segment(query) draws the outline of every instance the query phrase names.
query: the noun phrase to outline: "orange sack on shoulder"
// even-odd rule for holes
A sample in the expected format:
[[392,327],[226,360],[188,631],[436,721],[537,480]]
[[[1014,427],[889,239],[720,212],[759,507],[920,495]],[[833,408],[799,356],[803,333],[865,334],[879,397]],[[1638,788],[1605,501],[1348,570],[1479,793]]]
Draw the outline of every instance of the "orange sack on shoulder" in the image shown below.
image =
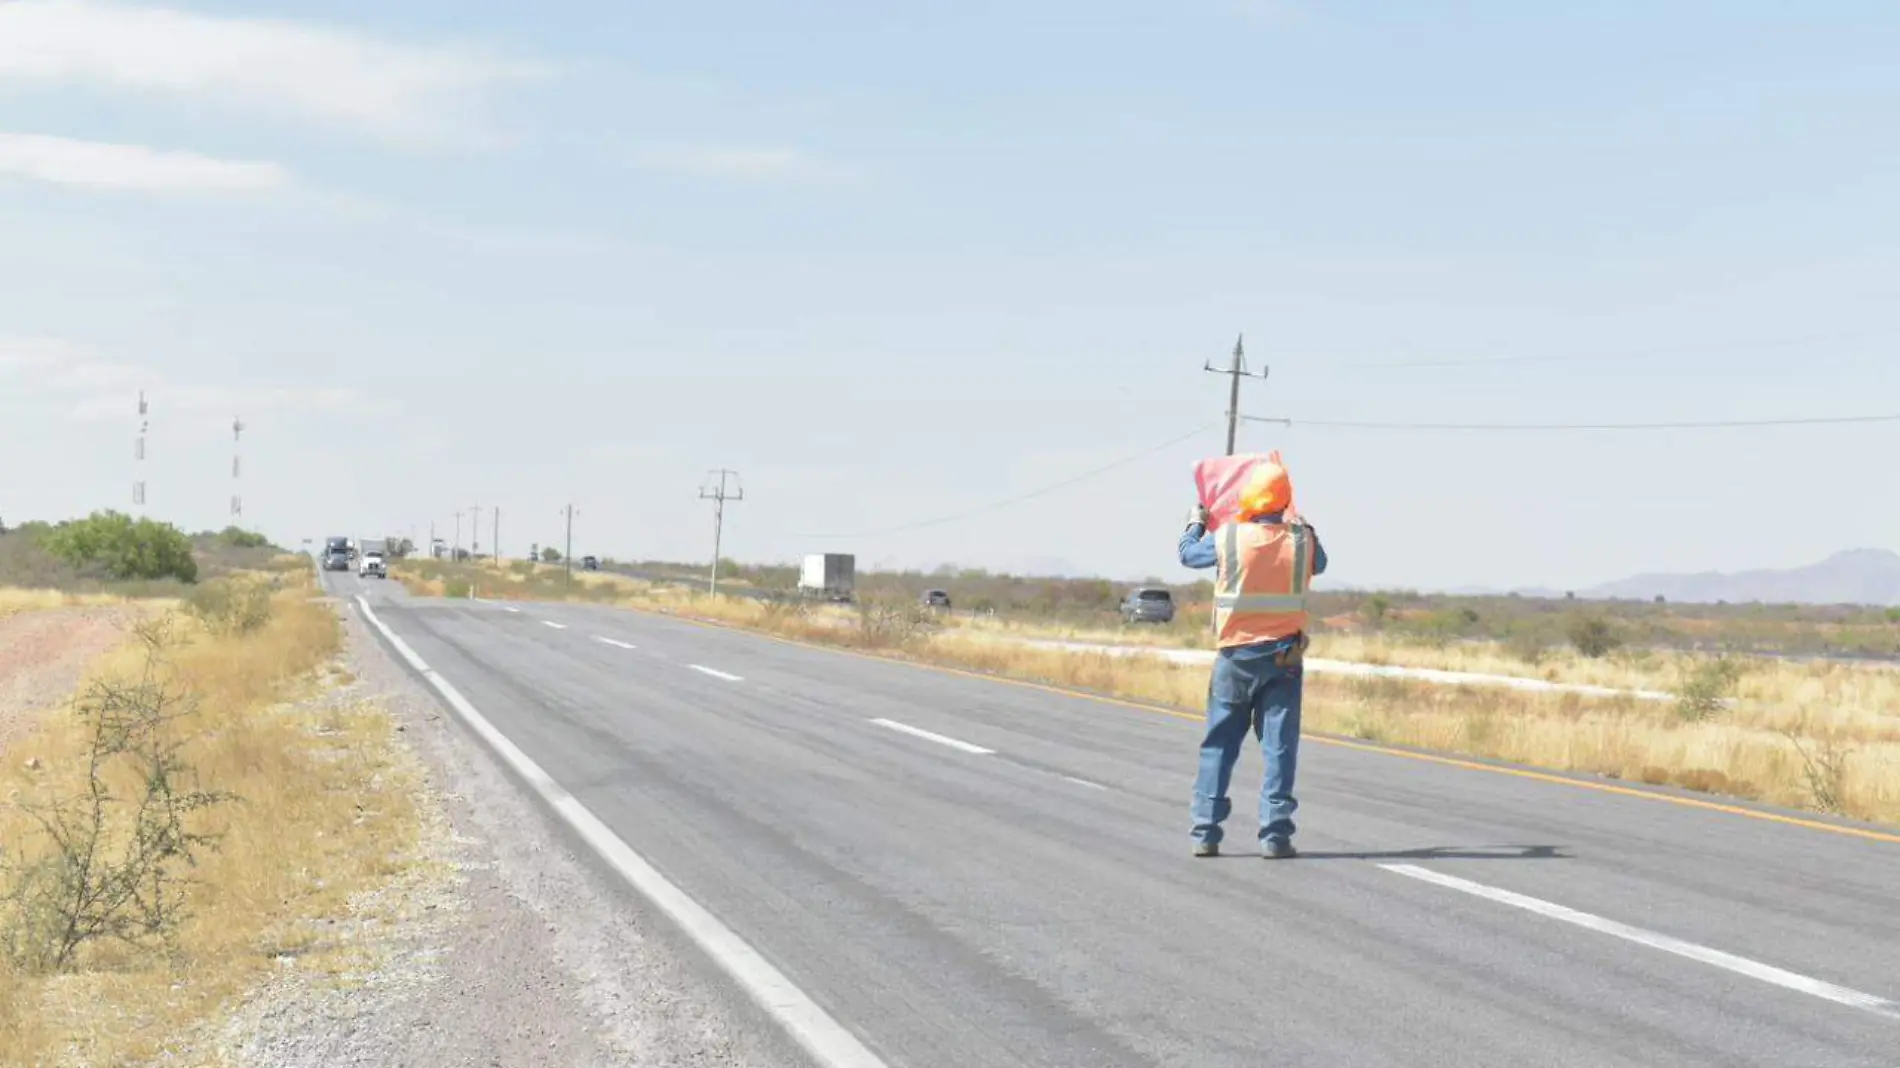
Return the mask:
[[1253,498],[1246,503],[1258,509],[1263,503],[1272,505],[1265,512],[1291,509],[1291,486],[1280,454],[1277,450],[1269,454],[1245,454],[1212,458],[1200,462],[1193,468],[1199,502],[1207,510],[1209,531],[1240,518],[1243,509],[1243,498]]

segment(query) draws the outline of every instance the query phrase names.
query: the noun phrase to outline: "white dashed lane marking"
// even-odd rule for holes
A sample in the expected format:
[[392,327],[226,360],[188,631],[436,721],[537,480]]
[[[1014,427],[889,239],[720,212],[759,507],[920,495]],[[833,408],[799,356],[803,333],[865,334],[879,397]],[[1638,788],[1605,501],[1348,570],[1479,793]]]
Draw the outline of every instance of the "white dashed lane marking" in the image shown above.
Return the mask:
[[977,755],[992,755],[995,751],[971,743],[888,719],[877,718],[869,721],[880,726],[965,752]]
[[1888,1017],[1900,1018],[1900,1005],[1883,998],[1788,971],[1756,961],[1535,898],[1408,864],[1381,864],[1385,870],[1547,917],[1808,995]]

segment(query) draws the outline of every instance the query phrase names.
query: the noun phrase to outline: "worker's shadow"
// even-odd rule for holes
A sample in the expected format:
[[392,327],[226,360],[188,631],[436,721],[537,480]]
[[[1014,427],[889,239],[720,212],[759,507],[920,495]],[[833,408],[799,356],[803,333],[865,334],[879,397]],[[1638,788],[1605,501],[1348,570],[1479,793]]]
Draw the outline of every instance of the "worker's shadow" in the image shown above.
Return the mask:
[[1301,850],[1295,859],[1312,860],[1489,860],[1567,859],[1562,847],[1547,845],[1522,846],[1428,847],[1404,850],[1380,851],[1313,851]]

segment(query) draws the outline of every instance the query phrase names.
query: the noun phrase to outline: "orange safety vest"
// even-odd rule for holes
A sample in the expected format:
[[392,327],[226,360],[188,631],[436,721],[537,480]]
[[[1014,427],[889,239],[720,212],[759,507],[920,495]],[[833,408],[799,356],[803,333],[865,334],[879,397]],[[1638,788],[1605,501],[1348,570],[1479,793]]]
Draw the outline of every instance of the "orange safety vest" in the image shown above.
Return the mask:
[[1214,605],[1218,644],[1222,648],[1266,643],[1290,637],[1304,630],[1308,619],[1306,597],[1313,575],[1315,534],[1301,522],[1271,524],[1237,521],[1226,524],[1216,535],[1217,566]]

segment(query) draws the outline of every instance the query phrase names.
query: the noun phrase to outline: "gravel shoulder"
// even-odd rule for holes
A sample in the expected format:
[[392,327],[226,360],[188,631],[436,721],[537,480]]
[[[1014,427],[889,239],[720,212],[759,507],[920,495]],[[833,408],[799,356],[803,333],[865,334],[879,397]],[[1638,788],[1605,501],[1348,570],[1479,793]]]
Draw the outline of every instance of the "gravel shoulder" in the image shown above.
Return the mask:
[[306,974],[292,960],[196,1045],[198,1056],[216,1050],[215,1063],[276,1068],[335,1068],[342,1065],[403,1065],[412,1068],[552,1065],[753,1066],[805,1064],[805,1060],[664,921],[603,876],[472,737],[386,651],[345,601],[346,671],[321,699],[350,703],[372,702],[388,710],[425,786],[422,857],[384,890],[358,903],[350,934],[368,949],[363,967],[343,977]]

